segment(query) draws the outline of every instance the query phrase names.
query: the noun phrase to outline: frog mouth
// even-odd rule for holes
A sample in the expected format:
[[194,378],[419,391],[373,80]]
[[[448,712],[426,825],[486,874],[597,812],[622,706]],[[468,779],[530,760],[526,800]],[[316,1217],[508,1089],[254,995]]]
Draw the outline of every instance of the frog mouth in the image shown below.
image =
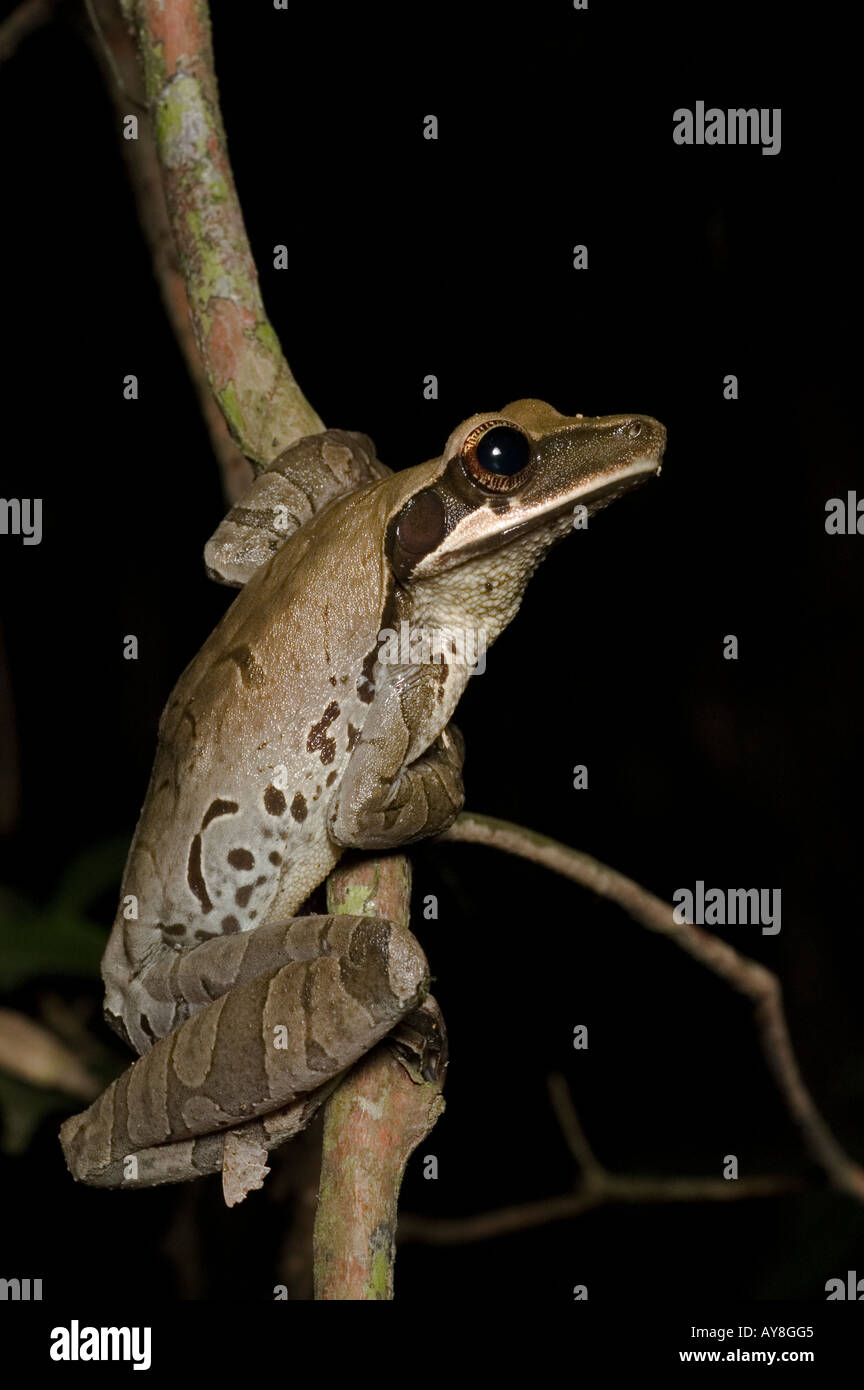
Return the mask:
[[442,529],[428,549],[397,559],[395,549],[391,560],[398,578],[405,579],[408,575],[421,580],[462,565],[496,550],[505,550],[533,534],[537,536],[540,551],[562,538],[576,523],[576,508],[583,507],[589,516],[659,472],[665,444],[665,431],[660,426],[637,453],[629,447],[624,457],[586,460],[580,470],[573,470],[560,449],[550,451],[545,467],[532,472],[509,491],[496,490],[479,499],[475,487],[467,496],[461,473],[444,474],[438,484],[439,505],[432,520]]
[[[516,541],[535,531],[556,528],[556,524],[571,519],[575,506],[584,505],[589,516],[603,509],[619,497],[629,493],[653,476],[658,476],[661,470],[661,458],[647,455],[607,474],[597,474],[586,478],[569,490],[566,496],[545,506],[538,507],[510,526],[505,523],[497,534],[484,537],[465,549],[465,559]],[[518,495],[512,495],[509,502],[518,502]],[[570,528],[562,528],[562,536]]]

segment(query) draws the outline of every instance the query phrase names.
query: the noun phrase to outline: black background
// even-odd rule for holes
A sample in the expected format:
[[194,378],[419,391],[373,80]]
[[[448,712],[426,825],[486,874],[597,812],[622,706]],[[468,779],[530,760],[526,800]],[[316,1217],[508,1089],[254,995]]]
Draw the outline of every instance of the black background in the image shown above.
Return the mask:
[[[720,933],[780,974],[803,1073],[843,1145],[864,1160],[860,842],[861,538],[825,535],[825,501],[858,486],[858,416],[848,338],[857,332],[850,93],[836,57],[843,38],[799,23],[787,7],[523,6],[360,7],[219,3],[213,5],[217,69],[233,165],[269,312],[302,388],[329,425],[369,432],[393,468],[433,457],[462,417],[536,394],[566,413],[648,412],[666,423],[670,439],[662,478],[614,506],[550,557],[461,705],[468,807],[520,821],[599,856],[663,896],[693,884],[782,888],[783,930],[772,938],[744,926]],[[174,681],[232,597],[205,580],[199,552],[224,510],[216,465],[155,287],[125,180],[112,105],[71,18],[36,36],[0,74],[5,200],[4,496],[44,497],[43,544],[0,540],[4,631],[16,707],[24,800],[18,827],[0,843],[1,879],[39,901],[82,849],[132,830],[147,781],[159,712]],[[562,880],[479,848],[425,846],[414,854],[416,895],[438,894],[439,921],[417,923],[449,1025],[452,1057],[445,1117],[408,1165],[402,1209],[451,1216],[559,1193],[575,1176],[544,1092],[548,1073],[564,1072],[594,1148],[615,1172],[720,1175],[724,1154],[737,1154],[741,1173],[804,1173],[820,1184],[766,1072],[747,1005],[676,950]],[[458,1249],[403,1248],[397,1262],[397,1298],[408,1302],[567,1301],[578,1282],[599,1302],[688,1296],[823,1299],[825,1280],[864,1266],[864,1215],[849,1199],[818,1191],[770,1202],[607,1209],[574,1222]],[[183,1192],[103,1193],[72,1185],[50,1122],[24,1159],[4,1161],[3,1272],[41,1274],[48,1290],[166,1297],[270,1298],[284,1213],[264,1192],[226,1213],[214,1178]],[[671,113],[700,99],[713,106],[783,107],[782,151],[675,146]],[[197,1239],[197,1281],[185,1284],[170,1249]],[[289,245],[290,271],[271,270],[273,244]],[[423,1181],[421,1154],[438,1155],[440,1180]],[[589,271],[572,270],[573,244],[588,244]],[[140,401],[121,399],[125,374],[139,375]],[[140,660],[122,660],[124,634],[139,635]],[[575,763],[588,764],[589,791],[571,789]],[[421,138],[426,113],[440,117],[438,142]],[[740,400],[722,400],[725,374],[739,376]],[[589,1051],[571,1049],[576,1024],[589,1026]],[[438,375],[440,400],[422,399],[426,374]],[[739,636],[739,661],[722,659],[727,633]],[[32,1012],[33,990],[10,1001]],[[83,987],[52,980],[73,999]]]

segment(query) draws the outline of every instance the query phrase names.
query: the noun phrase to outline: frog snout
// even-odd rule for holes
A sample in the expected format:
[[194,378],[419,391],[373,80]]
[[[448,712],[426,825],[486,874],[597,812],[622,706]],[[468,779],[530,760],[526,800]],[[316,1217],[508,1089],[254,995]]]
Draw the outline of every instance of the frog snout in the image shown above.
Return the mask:
[[627,430],[628,437],[633,441],[634,449],[647,458],[656,460],[658,467],[665,451],[667,436],[666,428],[657,420],[650,416],[638,415],[632,417]]

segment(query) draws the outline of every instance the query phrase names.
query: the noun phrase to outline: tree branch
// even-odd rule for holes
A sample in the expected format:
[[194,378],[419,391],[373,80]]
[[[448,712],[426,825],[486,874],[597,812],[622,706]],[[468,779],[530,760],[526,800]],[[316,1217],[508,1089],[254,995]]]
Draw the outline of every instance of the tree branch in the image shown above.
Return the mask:
[[834,1187],[864,1202],[864,1169],[844,1152],[820,1113],[799,1071],[783,1009],[781,984],[775,975],[760,963],[738,953],[734,948],[697,925],[675,922],[672,907],[624,875],[593,858],[549,838],[506,821],[465,812],[438,840],[488,845],[550,868],[617,904],[642,925],[666,937],[752,1002],[764,1056],[788,1109],[801,1130],[805,1144]]
[[[120,139],[142,231],[151,255],[153,268],[167,316],[188,370],[219,466],[226,500],[236,502],[254,479],[254,469],[229,434],[228,426],[210,386],[195,339],[189,302],[168,215],[156,149],[147,118],[140,122],[137,140]],[[89,30],[89,36],[120,122],[125,115],[145,110],[143,85],[134,41],[115,0],[90,0],[98,31]]]
[[[386,1041],[361,1060],[348,1074],[328,1102],[325,1115],[321,1177],[314,1235],[315,1297],[319,1300],[387,1300],[393,1298],[393,1269],[398,1196],[407,1160],[443,1112],[443,1067],[435,1081],[426,1081],[397,1060]],[[328,910],[384,917],[407,925],[410,909],[410,863],[404,856],[391,856],[335,869],[328,881]]]
[[550,1098],[568,1147],[577,1163],[577,1179],[574,1191],[548,1198],[458,1218],[437,1218],[405,1213],[399,1220],[398,1241],[440,1245],[467,1244],[572,1219],[589,1211],[612,1204],[655,1204],[685,1202],[724,1202],[794,1193],[805,1189],[805,1183],[799,1178],[769,1175],[731,1180],[700,1177],[664,1177],[612,1175],[596,1159],[584,1134],[563,1076],[553,1075],[548,1082]]
[[170,221],[185,283],[194,334],[206,376],[227,421],[231,434],[245,455],[263,467],[297,438],[323,430],[323,423],[297,385],[266,314],[227,151],[214,68],[208,5],[202,0],[123,0],[123,13],[133,21],[144,74],[144,95],[151,119]]

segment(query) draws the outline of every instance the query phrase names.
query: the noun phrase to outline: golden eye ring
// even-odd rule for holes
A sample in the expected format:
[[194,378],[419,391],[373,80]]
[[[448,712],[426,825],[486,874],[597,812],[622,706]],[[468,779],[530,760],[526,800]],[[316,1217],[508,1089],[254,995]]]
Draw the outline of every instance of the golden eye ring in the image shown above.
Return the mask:
[[531,440],[523,431],[506,419],[493,418],[474,427],[465,438],[460,451],[462,465],[472,480],[487,490],[495,492],[510,491],[520,484],[531,461]]

